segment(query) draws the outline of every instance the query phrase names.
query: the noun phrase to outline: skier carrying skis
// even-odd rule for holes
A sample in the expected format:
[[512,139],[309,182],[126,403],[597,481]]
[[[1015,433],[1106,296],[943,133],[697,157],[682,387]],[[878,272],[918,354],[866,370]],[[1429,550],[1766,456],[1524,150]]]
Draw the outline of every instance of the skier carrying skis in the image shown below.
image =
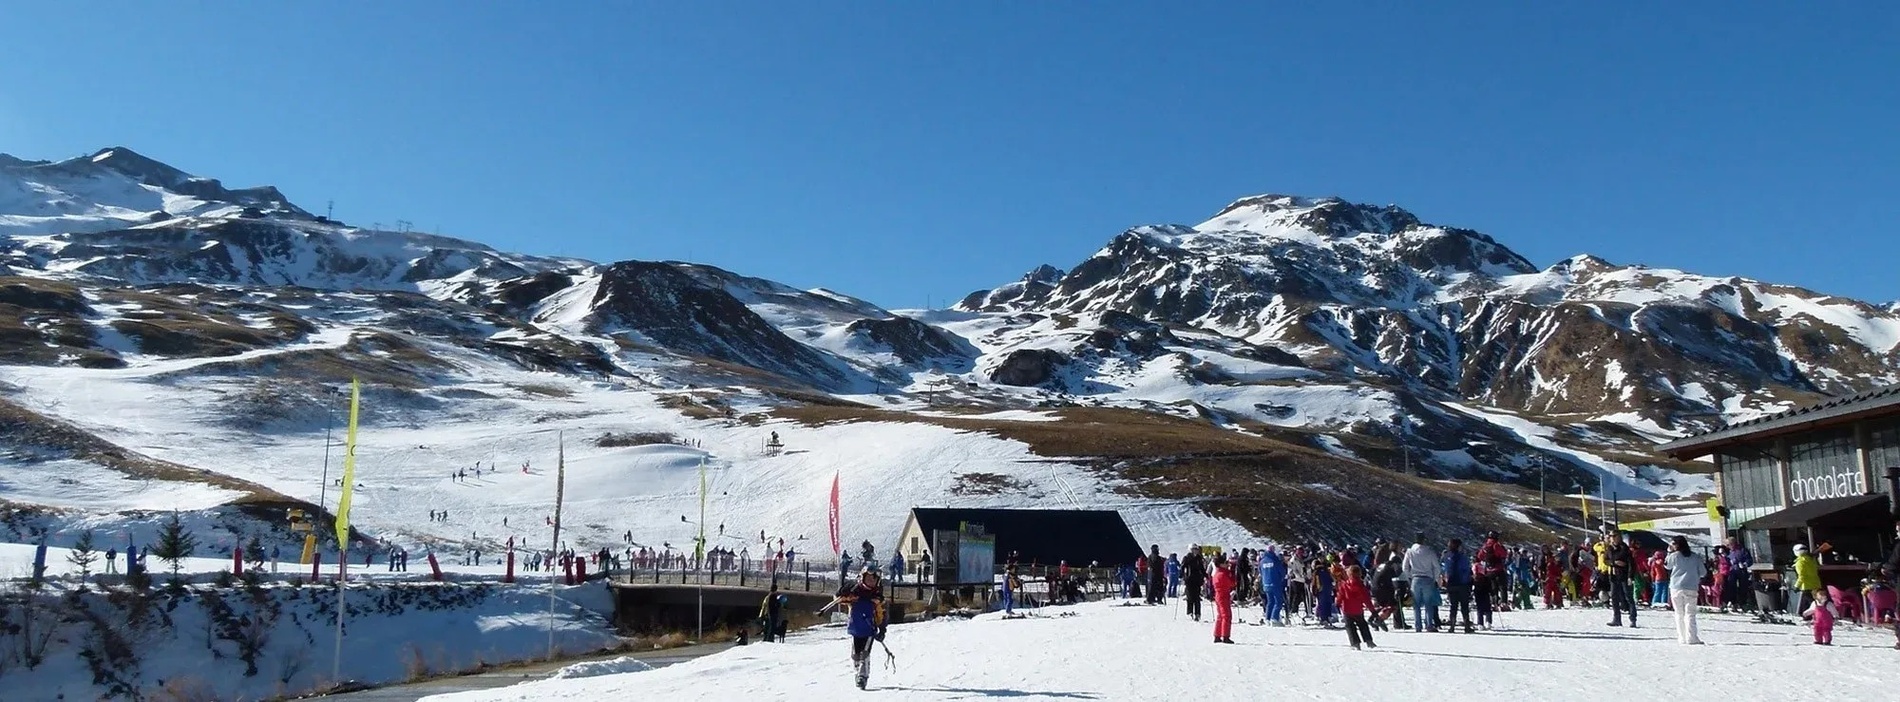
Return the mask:
[[871,665],[872,641],[882,642],[886,636],[887,623],[879,576],[875,571],[867,567],[860,573],[858,583],[839,592],[837,600],[840,605],[848,606],[849,618],[847,632],[852,638],[852,662],[856,670],[856,684],[861,690],[867,686]]

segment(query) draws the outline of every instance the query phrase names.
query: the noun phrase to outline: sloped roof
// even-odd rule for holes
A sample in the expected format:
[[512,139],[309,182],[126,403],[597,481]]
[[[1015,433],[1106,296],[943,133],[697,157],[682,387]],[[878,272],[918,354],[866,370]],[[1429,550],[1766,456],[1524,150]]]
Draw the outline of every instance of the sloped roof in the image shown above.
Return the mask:
[[1853,395],[1835,398],[1747,421],[1726,425],[1721,428],[1661,445],[1657,450],[1680,459],[1694,458],[1714,453],[1724,445],[1799,431],[1847,424],[1867,416],[1900,414],[1900,385],[1891,385]]
[[986,532],[996,536],[996,562],[1005,563],[1014,551],[1020,563],[1054,564],[1063,561],[1075,566],[1082,566],[1094,561],[1106,566],[1132,562],[1144,552],[1117,510],[1065,510],[954,508],[915,508],[911,511],[925,535],[938,530],[955,530],[963,523],[982,524]]
[[1748,521],[1741,526],[1745,529],[1769,529],[1794,527],[1835,525],[1856,526],[1868,524],[1881,525],[1890,521],[1887,495],[1873,494],[1820,499],[1804,502],[1783,510]]

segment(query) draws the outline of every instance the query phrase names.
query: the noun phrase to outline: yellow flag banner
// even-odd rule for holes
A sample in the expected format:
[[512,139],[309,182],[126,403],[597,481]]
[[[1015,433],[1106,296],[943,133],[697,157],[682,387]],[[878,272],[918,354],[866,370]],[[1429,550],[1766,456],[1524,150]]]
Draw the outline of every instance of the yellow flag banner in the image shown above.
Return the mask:
[[1582,513],[1582,519],[1586,529],[1588,528],[1590,517],[1587,496],[1579,494]]
[[360,401],[360,381],[352,379],[351,398],[346,435],[346,443],[342,479],[341,493],[336,514],[335,528],[340,547],[347,542],[349,531],[349,519],[354,481],[354,469]]

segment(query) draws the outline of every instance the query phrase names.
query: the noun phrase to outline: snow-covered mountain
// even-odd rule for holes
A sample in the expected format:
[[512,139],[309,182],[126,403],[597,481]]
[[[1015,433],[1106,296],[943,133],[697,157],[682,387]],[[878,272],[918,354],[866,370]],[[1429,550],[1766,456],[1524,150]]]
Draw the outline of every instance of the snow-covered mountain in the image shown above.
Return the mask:
[[[1218,532],[1353,539],[1419,520],[1455,527],[1546,528],[1561,517],[1528,505],[1516,483],[1635,496],[1694,493],[1708,484],[1648,450],[1657,438],[1896,378],[1900,317],[1890,309],[1780,286],[1574,258],[1541,270],[1491,237],[1427,223],[1401,209],[1277,195],[1241,199],[1201,225],[1137,227],[1066,271],[1047,265],[947,310],[891,310],[827,289],[804,290],[700,264],[633,260],[606,264],[512,253],[445,236],[365,230],[311,215],[272,188],[230,189],[118,148],[58,164],[0,158],[0,401],[0,424],[36,429],[0,440],[0,471],[33,472],[34,480],[0,482],[0,501],[56,510],[102,507],[59,497],[62,475],[197,481],[216,474],[217,500],[319,500],[321,488],[307,473],[338,384],[361,377],[371,398],[365,436],[399,445],[455,447],[410,455],[385,507],[485,453],[551,449],[546,430],[671,436],[730,466],[786,485],[735,484],[734,532],[823,531],[822,516],[806,506],[839,470],[869,494],[863,523],[894,531],[908,504],[1065,504],[1124,508],[1144,542]],[[433,542],[489,538],[401,513],[364,521],[387,536]],[[646,501],[664,518],[680,485],[628,475],[641,487],[615,501]],[[800,455],[762,456],[757,447],[772,432],[801,441]],[[453,511],[485,514],[515,507],[463,495]],[[628,518],[618,507],[598,515],[603,525]],[[216,436],[216,451],[180,437]]]
[[1199,225],[1131,229],[1059,278],[1046,265],[1020,282],[973,294],[958,306],[970,311],[1060,314],[1127,312],[1161,324],[1205,330],[1290,352],[1310,366],[1355,377],[1397,382],[1422,393],[1538,416],[1605,418],[1652,433],[1688,431],[1785,407],[1789,402],[1862,389],[1897,379],[1900,315],[1888,308],[1787,286],[1607,262],[1584,254],[1541,269],[1489,237],[1469,230],[1427,224],[1403,209],[1279,195],[1240,199]]

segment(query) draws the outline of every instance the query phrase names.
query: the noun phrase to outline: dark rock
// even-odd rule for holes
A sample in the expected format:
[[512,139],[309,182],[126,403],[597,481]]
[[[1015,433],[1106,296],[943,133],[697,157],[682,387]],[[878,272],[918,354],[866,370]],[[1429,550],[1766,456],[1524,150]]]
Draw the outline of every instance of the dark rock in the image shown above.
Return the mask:
[[1032,387],[1041,385],[1052,379],[1070,360],[1065,354],[1049,349],[1022,349],[1011,352],[989,375],[992,381],[1015,386]]

